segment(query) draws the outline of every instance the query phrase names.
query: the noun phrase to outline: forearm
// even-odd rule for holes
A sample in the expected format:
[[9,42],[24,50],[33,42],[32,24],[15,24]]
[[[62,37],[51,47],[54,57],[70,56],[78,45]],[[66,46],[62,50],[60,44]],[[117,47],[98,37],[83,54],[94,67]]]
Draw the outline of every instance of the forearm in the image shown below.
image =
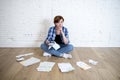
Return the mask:
[[64,44],[68,44],[68,39],[65,37],[64,32],[62,35]]

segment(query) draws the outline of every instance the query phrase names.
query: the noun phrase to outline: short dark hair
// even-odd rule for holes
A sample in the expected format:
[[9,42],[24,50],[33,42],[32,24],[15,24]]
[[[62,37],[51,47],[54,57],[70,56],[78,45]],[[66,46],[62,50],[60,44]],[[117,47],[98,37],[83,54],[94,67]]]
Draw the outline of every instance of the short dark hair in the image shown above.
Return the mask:
[[59,16],[55,16],[54,19],[54,23],[58,23],[61,19],[64,21],[64,18],[62,16],[58,15]]

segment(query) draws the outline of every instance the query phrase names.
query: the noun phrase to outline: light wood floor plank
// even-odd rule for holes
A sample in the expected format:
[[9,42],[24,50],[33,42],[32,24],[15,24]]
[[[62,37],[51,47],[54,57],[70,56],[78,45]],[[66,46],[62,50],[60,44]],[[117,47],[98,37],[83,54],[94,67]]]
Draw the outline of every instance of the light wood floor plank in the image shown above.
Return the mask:
[[[120,48],[105,48],[83,47],[81,48],[74,48],[74,49],[71,53],[73,57],[74,58],[70,59],[58,58],[54,56],[50,57],[43,57],[42,55],[43,51],[39,48],[0,48],[0,80],[120,80]],[[35,54],[33,56],[40,59],[42,61],[51,61],[56,63],[51,72],[39,72],[35,69],[38,67],[39,63],[33,65],[28,67],[25,67],[20,64],[16,61],[16,57],[14,57],[20,54],[29,53],[32,52]],[[61,63],[62,62],[70,62],[71,64],[75,69],[76,70],[66,73],[61,73],[59,69],[57,63]],[[88,64],[93,68],[90,69],[85,71],[78,67],[76,64],[77,61],[83,61]],[[98,61],[98,64],[94,66],[94,65],[88,63],[88,60],[91,59]],[[24,58],[27,59],[31,57],[31,56],[28,56]]]

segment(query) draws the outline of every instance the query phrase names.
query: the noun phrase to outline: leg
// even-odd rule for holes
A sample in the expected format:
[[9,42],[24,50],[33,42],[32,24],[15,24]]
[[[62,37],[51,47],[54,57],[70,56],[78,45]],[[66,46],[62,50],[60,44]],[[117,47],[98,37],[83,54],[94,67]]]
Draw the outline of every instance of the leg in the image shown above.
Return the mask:
[[66,45],[60,44],[61,48],[57,50],[61,53],[68,53],[73,50],[73,45],[69,44]]
[[44,43],[43,44],[42,43],[40,47],[43,51],[48,52],[48,48],[49,46]]
[[48,53],[49,53],[56,56],[60,57],[60,56],[62,53],[58,51],[57,52],[54,48],[48,49],[49,46],[44,43],[42,44],[41,45],[41,49]]

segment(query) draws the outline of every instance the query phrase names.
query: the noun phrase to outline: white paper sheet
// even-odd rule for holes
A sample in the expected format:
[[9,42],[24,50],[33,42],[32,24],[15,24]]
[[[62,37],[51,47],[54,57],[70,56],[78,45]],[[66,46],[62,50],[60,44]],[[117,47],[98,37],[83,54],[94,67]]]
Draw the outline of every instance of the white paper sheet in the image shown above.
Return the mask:
[[21,58],[18,58],[15,60],[19,62],[24,60],[24,58],[22,56]]
[[29,66],[34,64],[40,62],[40,59],[33,57],[30,58],[24,61],[20,62],[23,66]]
[[58,50],[60,47],[60,45],[55,42],[55,43],[52,47],[56,50]]
[[19,58],[30,55],[33,55],[35,53],[25,53],[27,54],[22,54],[15,57],[18,58]]
[[55,64],[55,62],[41,62],[37,69],[37,71],[39,71],[50,72]]
[[48,49],[52,48],[52,47],[56,50],[58,50],[60,47],[60,45],[55,42],[54,43],[50,43],[50,45]]
[[75,70],[74,69],[70,63],[58,63],[58,66],[62,73],[63,72],[67,72]]
[[85,70],[90,69],[92,67],[90,66],[85,63],[81,61],[75,63],[81,68]]
[[28,53],[24,54],[24,56],[27,56],[35,54],[33,53]]

